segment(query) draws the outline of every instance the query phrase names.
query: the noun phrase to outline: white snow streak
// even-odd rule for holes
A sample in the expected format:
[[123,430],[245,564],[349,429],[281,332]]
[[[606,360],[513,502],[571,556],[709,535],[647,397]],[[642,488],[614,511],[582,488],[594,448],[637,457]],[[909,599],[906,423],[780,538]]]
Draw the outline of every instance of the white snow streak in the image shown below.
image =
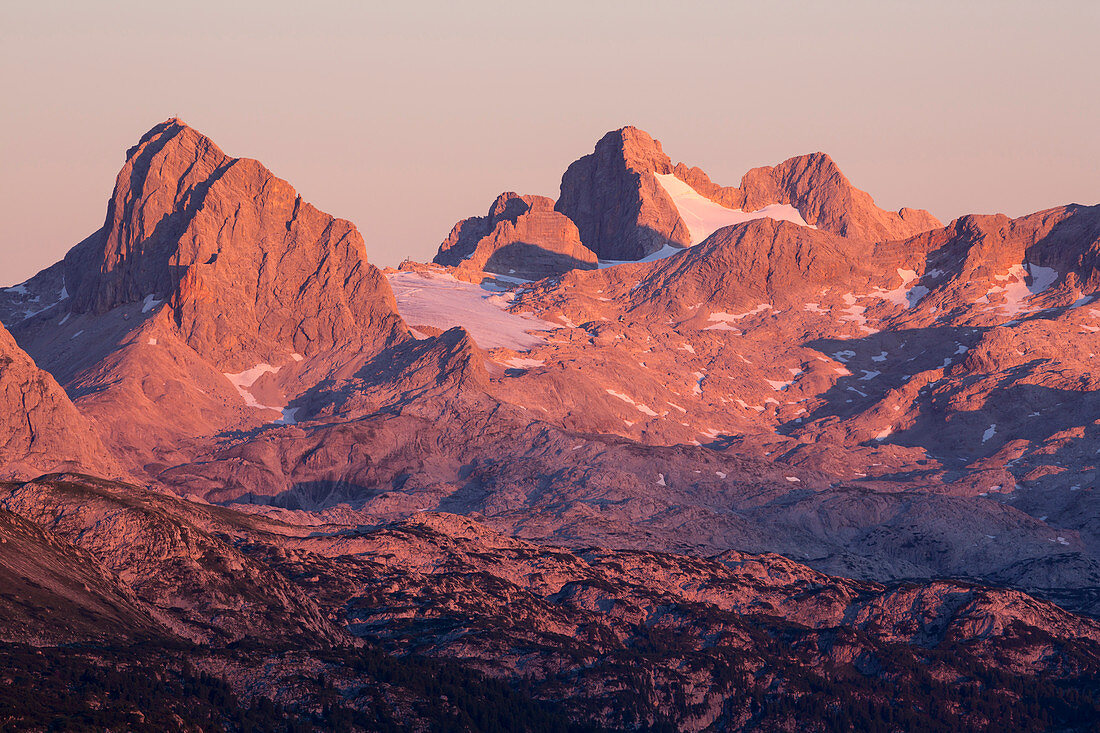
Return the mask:
[[654,174],[655,178],[672,200],[689,231],[693,244],[698,244],[720,228],[763,218],[789,222],[802,226],[809,226],[796,208],[785,204],[773,204],[756,211],[750,212],[727,208],[703,196],[673,174]]

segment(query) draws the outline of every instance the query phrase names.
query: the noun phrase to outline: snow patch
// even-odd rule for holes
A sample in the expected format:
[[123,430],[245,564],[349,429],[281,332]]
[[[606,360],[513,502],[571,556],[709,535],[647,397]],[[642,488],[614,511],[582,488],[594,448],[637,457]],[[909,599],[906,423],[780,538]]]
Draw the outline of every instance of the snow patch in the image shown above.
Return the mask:
[[772,304],[760,304],[752,309],[743,313],[737,314],[731,314],[726,312],[718,311],[714,312],[709,315],[707,320],[712,322],[719,321],[726,322],[739,320],[749,316],[758,314],[768,310],[773,310]]
[[500,360],[500,363],[513,368],[521,369],[525,369],[542,366],[545,364],[545,360],[517,357]]
[[399,312],[406,323],[428,325],[445,330],[455,326],[463,326],[480,346],[487,349],[504,347],[519,351],[525,351],[545,340],[541,336],[531,333],[554,330],[561,326],[538,318],[507,312],[510,293],[504,294],[489,292],[477,285],[459,281],[449,275],[433,273],[399,272],[387,276],[396,298]]
[[642,413],[652,417],[658,416],[658,414],[646,405],[637,402],[627,395],[608,388],[605,391],[610,395],[630,404]]
[[909,299],[910,291],[916,289],[910,285],[918,279],[917,273],[912,270],[898,268],[897,272],[903,283],[897,288],[888,291],[882,288],[877,288],[868,296],[889,301],[902,308],[908,309],[922,298],[929,292],[927,288],[922,288],[923,293],[913,300]]
[[983,432],[982,441],[983,444],[993,438],[996,432],[996,424],[993,424]]
[[142,313],[147,313],[164,302],[155,299],[154,295],[150,294],[145,297],[142,306]]
[[277,373],[281,367],[275,367],[269,364],[262,363],[240,373],[227,373],[223,374],[237,390],[241,396],[246,406],[258,409],[274,410],[281,413],[281,417],[272,423],[288,425],[296,423],[295,415],[298,408],[289,408],[285,405],[275,406],[261,404],[251,393],[250,389],[260,377],[267,373]]
[[293,425],[297,423],[296,414],[299,408],[287,408],[285,406],[282,410],[282,417],[274,421],[273,424],[286,425]]
[[743,223],[757,219],[768,218],[778,221],[786,221],[802,226],[809,226],[796,208],[785,204],[773,204],[756,211],[750,212],[725,207],[703,196],[673,174],[655,174],[653,176],[672,200],[689,231],[693,244],[698,244],[720,228]]
[[1014,316],[1026,310],[1025,301],[1047,290],[1058,279],[1058,273],[1055,269],[1026,264],[1014,265],[1005,274],[995,276],[995,280],[1007,283],[1002,286],[994,286],[988,289],[985,294],[974,303],[989,304],[991,295],[1002,295],[1005,301],[992,306],[990,310],[998,309],[1005,315]]

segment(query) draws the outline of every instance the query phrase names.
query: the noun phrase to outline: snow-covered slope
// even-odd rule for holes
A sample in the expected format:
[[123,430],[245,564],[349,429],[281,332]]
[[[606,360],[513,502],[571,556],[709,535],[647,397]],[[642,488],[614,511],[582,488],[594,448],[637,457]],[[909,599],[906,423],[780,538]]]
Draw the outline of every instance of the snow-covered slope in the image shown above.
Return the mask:
[[546,321],[510,313],[506,310],[513,295],[457,280],[449,275],[417,272],[400,272],[387,275],[401,315],[413,329],[420,324],[445,330],[459,325],[467,330],[480,347],[487,349],[505,347],[519,351],[526,350],[544,340],[534,332],[552,330],[560,326]]
[[772,204],[756,211],[746,212],[739,209],[727,208],[701,195],[690,186],[672,174],[663,174],[653,173],[654,177],[673,201],[682,219],[688,228],[693,244],[698,244],[720,228],[763,218],[769,218],[780,221],[787,221],[803,226],[809,226],[795,207],[784,204]]

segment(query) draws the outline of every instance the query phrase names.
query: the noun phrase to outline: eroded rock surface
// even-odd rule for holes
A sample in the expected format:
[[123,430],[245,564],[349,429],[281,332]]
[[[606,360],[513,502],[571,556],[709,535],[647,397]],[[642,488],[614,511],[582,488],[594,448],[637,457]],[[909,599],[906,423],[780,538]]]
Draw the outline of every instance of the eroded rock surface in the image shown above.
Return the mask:
[[498,197],[485,217],[473,217],[459,222],[441,245],[434,261],[439,264],[457,267],[455,275],[473,277],[482,272],[491,273],[532,280],[558,275],[574,269],[591,269],[597,266],[597,256],[582,244],[576,227],[570,219],[554,210],[554,200],[540,196],[521,196],[508,192]]

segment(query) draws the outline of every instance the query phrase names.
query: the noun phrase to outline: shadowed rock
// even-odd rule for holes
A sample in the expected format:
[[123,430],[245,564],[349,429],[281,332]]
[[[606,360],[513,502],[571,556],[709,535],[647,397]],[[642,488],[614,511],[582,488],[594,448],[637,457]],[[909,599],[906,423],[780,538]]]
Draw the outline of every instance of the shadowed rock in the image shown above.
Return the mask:
[[458,267],[461,271],[471,273],[486,272],[528,279],[538,279],[563,273],[573,269],[591,269],[597,266],[597,256],[582,244],[577,228],[569,218],[555,211],[553,200],[540,196],[521,196],[507,191],[498,197],[486,216],[466,219],[456,224],[448,238],[440,247],[434,261],[438,264]]

